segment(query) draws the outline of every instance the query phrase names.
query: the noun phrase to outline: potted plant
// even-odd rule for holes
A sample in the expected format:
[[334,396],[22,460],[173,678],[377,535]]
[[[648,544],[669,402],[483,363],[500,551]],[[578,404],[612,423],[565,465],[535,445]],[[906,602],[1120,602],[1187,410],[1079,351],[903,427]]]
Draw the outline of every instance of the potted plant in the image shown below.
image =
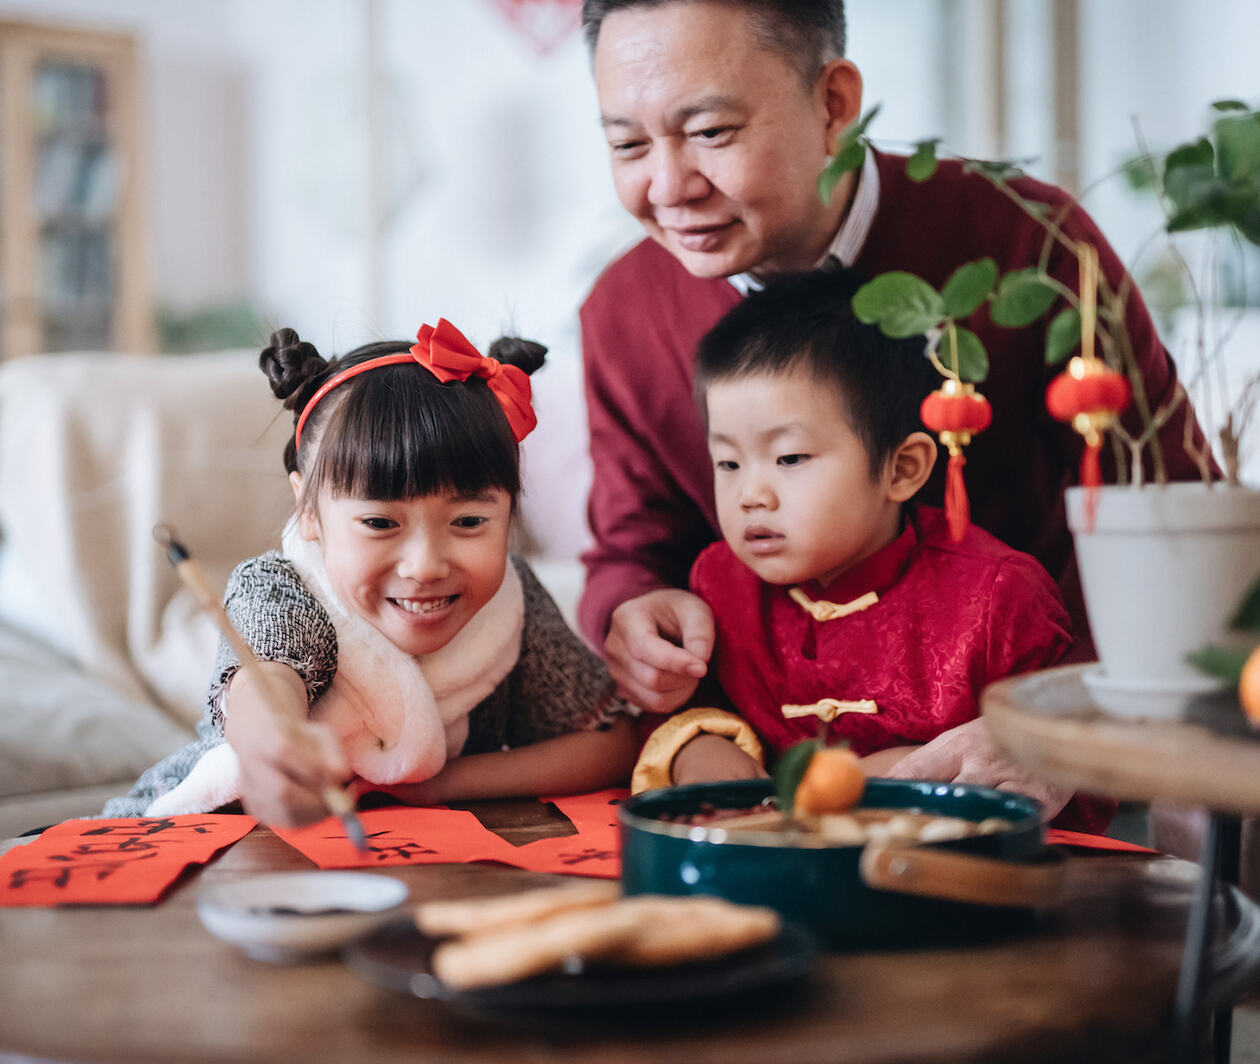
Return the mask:
[[[937,430],[950,453],[945,506],[959,520],[957,453],[988,420],[976,387],[988,376],[988,355],[980,338],[963,324],[986,304],[994,325],[1022,329],[1052,313],[1046,330],[1045,361],[1068,366],[1047,391],[1047,407],[1086,438],[1079,487],[1068,489],[1067,505],[1090,622],[1101,664],[1084,677],[1101,708],[1135,717],[1179,716],[1191,698],[1226,682],[1197,669],[1190,656],[1208,644],[1239,649],[1255,643],[1255,633],[1231,628],[1239,591],[1260,574],[1260,492],[1239,482],[1239,443],[1260,395],[1256,379],[1200,408],[1201,422],[1218,412],[1224,478],[1215,479],[1209,447],[1184,443],[1203,476],[1199,482],[1169,484],[1157,433],[1186,395],[1182,388],[1161,408],[1149,402],[1124,321],[1132,280],[1113,287],[1097,267],[1097,250],[1060,229],[1061,218],[1045,204],[1025,198],[1011,183],[1022,172],[1012,163],[963,159],[964,169],[985,178],[1046,230],[1040,265],[1000,274],[992,258],[961,263],[939,290],[913,274],[897,271],[875,277],[854,295],[855,313],[891,336],[928,335],[930,356],[945,380],[940,393],[924,404],[924,423]],[[1209,131],[1163,155],[1144,154],[1132,167],[1147,175],[1165,212],[1162,230],[1189,288],[1201,323],[1194,378],[1221,388],[1212,366],[1221,353],[1204,342],[1203,320],[1217,312],[1210,278],[1197,277],[1175,245],[1178,235],[1205,230],[1211,239],[1260,244],[1260,113],[1239,101],[1219,101]],[[862,166],[874,109],[848,130],[818,185],[825,199],[844,172]],[[937,166],[938,140],[917,142],[906,166],[911,180],[930,180]],[[1079,262],[1079,283],[1073,289],[1047,272],[1050,251],[1065,251]],[[1098,456],[1109,438],[1118,484],[1102,486]],[[1131,403],[1141,430],[1130,432],[1116,416]]]

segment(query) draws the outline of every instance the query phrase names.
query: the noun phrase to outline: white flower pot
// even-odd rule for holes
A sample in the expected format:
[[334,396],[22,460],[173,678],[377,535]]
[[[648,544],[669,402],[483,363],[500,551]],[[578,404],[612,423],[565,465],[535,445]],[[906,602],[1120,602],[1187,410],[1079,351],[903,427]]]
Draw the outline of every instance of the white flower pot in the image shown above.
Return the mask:
[[1248,639],[1228,630],[1228,622],[1260,569],[1260,490],[1180,482],[1160,487],[1105,486],[1099,489],[1094,530],[1085,530],[1085,488],[1069,488],[1066,497],[1068,522],[1074,536],[1086,606],[1100,665],[1085,674],[1085,683],[1098,706],[1108,712],[1131,717],[1174,718],[1182,715],[1192,697],[1220,688],[1221,682],[1201,673],[1185,659],[1187,654],[1208,644],[1247,645]]

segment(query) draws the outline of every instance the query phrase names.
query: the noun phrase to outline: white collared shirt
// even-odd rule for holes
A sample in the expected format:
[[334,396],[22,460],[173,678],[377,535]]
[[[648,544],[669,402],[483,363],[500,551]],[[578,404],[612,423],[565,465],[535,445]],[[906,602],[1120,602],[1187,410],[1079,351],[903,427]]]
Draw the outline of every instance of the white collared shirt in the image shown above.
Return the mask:
[[[852,204],[828,248],[815,266],[821,266],[828,256],[834,255],[845,267],[851,266],[863,248],[879,206],[880,186],[878,169],[872,152],[868,148]],[[749,271],[728,277],[728,281],[743,295],[763,289],[765,283]]]

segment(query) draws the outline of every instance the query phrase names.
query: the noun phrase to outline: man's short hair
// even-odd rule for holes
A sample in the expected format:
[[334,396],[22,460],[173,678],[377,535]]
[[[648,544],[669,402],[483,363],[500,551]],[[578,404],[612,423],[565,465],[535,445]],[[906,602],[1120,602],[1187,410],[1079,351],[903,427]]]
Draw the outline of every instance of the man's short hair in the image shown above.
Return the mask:
[[[779,54],[798,71],[808,84],[812,84],[825,61],[845,56],[846,28],[844,0],[705,0],[748,10],[753,19],[756,31],[763,46]],[[603,19],[620,10],[656,7],[671,3],[699,2],[699,0],[584,0],[582,10],[583,29],[589,50],[594,53]]]
[[850,425],[869,455],[872,479],[879,476],[889,455],[913,432],[924,430],[919,413],[922,400],[942,382],[925,353],[926,338],[921,335],[903,339],[887,338],[877,326],[861,323],[852,309],[852,296],[867,278],[855,270],[830,265],[823,269],[779,276],[738,303],[704,335],[699,344],[696,360],[696,385],[699,396],[711,384],[753,375],[777,375],[803,369],[821,384],[834,388]]

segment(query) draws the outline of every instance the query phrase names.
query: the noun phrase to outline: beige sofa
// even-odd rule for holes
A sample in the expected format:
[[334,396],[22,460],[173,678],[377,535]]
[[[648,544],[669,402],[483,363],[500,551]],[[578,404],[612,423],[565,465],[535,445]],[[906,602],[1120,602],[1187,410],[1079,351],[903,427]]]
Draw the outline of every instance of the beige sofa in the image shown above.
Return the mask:
[[[200,355],[153,357],[70,354],[0,362],[0,838],[100,809],[104,799],[125,789],[139,772],[190,737],[201,708],[217,637],[210,619],[198,612],[151,535],[156,522],[169,522],[220,588],[237,561],[276,545],[293,500],[280,460],[291,422],[271,396],[251,350]],[[541,562],[537,569],[570,618],[579,582],[576,562]]]

